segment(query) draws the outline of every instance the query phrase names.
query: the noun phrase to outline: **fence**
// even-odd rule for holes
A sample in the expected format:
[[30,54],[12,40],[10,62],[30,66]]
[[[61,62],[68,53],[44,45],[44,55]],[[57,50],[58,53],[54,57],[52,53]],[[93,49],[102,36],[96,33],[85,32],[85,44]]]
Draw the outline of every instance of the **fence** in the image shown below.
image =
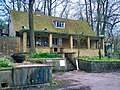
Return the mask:
[[0,40],[0,55],[10,55],[14,53],[16,53],[20,51],[20,38],[18,37],[2,37],[1,35]]

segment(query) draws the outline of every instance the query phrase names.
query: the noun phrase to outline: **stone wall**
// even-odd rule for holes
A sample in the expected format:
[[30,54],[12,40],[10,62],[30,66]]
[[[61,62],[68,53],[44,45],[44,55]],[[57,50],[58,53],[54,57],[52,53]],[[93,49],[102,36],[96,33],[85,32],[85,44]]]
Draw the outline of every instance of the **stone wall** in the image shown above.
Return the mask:
[[56,58],[52,59],[54,58],[49,59],[51,58],[47,59],[33,58],[27,58],[27,61],[34,62],[32,63],[37,63],[48,64],[52,66],[52,70],[55,71],[67,71],[67,63],[65,58]]
[[0,88],[8,87],[9,86],[13,86],[13,84],[12,80],[13,82],[12,77],[12,69],[11,68],[9,69],[0,69]]
[[0,88],[5,88],[14,87],[21,86],[34,85],[39,84],[50,83],[52,79],[52,71],[50,66],[49,65],[41,64],[34,64],[30,65],[31,64],[27,65],[19,65],[9,69],[0,69]]
[[80,70],[82,70],[88,72],[104,72],[115,71],[120,70],[120,61],[112,61],[114,62],[110,61],[103,61],[105,62],[101,61],[89,61],[83,60],[79,60],[79,66]]
[[18,53],[20,50],[20,38],[18,37],[14,38],[16,37],[2,37],[1,35],[0,40],[0,53],[6,55],[10,55],[14,53]]

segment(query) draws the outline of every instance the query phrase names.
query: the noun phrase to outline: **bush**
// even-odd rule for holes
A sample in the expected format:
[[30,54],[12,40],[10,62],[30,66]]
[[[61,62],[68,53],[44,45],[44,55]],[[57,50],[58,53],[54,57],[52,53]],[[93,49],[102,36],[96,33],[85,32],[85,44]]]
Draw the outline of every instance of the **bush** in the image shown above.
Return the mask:
[[46,53],[42,53],[40,54],[32,54],[28,56],[31,58],[60,58],[62,57],[57,54],[52,54]]
[[1,56],[0,61],[0,68],[5,67],[12,67],[13,65],[12,61],[11,63],[10,60],[3,57],[3,59]]

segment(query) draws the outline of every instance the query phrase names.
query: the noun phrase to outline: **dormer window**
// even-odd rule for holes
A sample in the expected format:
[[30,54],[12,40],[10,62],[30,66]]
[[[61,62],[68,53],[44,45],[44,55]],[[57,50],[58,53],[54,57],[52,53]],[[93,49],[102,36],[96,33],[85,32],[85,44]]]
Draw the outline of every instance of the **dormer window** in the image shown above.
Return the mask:
[[57,28],[65,28],[65,22],[61,21],[56,21],[58,20],[54,21],[53,22],[54,26]]

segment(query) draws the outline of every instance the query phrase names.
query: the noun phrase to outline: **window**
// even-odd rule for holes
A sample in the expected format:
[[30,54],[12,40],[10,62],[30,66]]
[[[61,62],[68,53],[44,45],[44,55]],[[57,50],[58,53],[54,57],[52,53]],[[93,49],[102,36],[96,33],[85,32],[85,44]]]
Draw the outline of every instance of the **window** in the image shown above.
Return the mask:
[[55,46],[62,45],[62,38],[53,38],[52,42],[53,46]]
[[37,37],[36,41],[36,45],[39,46],[41,46],[42,42],[41,41],[41,37]]
[[49,46],[49,42],[47,38],[44,42],[44,46]]
[[62,38],[59,38],[58,44],[61,45],[62,45]]
[[65,28],[65,23],[62,21],[53,21],[54,26],[58,28]]
[[53,46],[57,46],[58,44],[58,38],[53,38],[52,42],[53,44]]

